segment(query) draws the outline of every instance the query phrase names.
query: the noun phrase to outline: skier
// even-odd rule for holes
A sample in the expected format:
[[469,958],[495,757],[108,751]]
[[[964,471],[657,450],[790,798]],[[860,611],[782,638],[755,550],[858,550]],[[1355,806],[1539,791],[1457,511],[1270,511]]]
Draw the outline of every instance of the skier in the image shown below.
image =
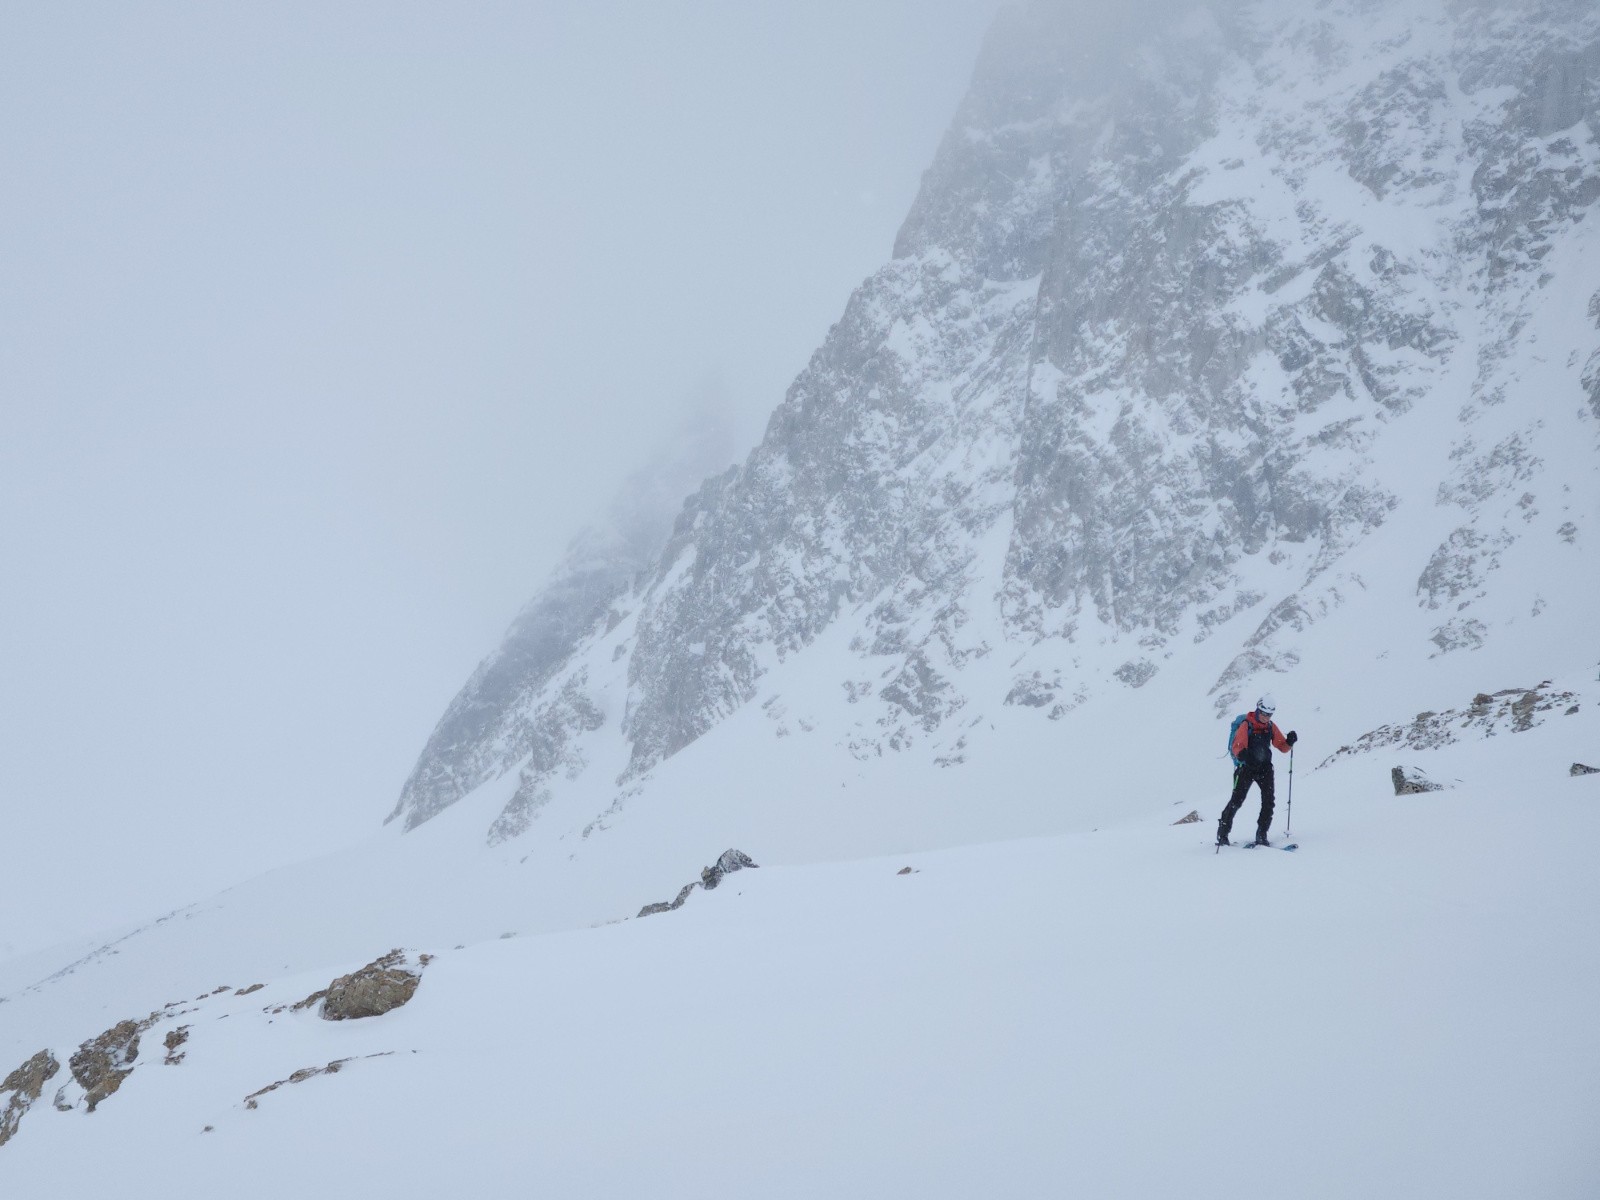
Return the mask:
[[1274,808],[1274,775],[1271,757],[1272,747],[1286,753],[1297,741],[1297,732],[1291,731],[1285,736],[1271,720],[1276,707],[1271,693],[1261,696],[1255,710],[1237,722],[1230,749],[1236,767],[1232,794],[1218,821],[1217,845],[1228,845],[1234,817],[1241,807],[1252,781],[1259,787],[1261,804],[1254,844],[1266,846]]

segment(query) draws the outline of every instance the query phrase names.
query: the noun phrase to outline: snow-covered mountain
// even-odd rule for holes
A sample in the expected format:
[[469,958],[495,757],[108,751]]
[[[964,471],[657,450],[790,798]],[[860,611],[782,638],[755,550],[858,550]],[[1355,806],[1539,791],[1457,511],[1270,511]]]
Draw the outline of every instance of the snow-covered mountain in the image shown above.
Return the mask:
[[[580,531],[543,590],[520,612],[499,648],[478,667],[439,722],[391,817],[411,813],[408,826],[439,812],[441,796],[456,799],[482,782],[503,773],[499,745],[518,713],[524,714],[567,662],[573,646],[606,617],[612,603],[627,593],[633,580],[652,565],[667,537],[679,499],[709,469],[721,466],[732,456],[726,419],[704,402],[651,463],[632,474],[602,520]],[[546,750],[559,757],[559,746],[538,726],[525,726],[513,735],[548,772],[556,763],[537,757]],[[494,826],[498,838],[520,829],[514,811],[508,810]],[[585,710],[578,719],[593,722],[598,715]],[[572,693],[572,705],[583,708],[582,694]]]
[[[1600,563],[1600,12],[1588,0],[1267,2],[1130,8],[1089,30],[1068,5],[1032,4],[1002,15],[887,265],[863,283],[742,464],[699,485],[668,530],[642,502],[588,534],[443,716],[383,832],[359,849],[287,869],[98,940],[0,964],[0,1191],[127,1194],[686,1195],[732,1177],[753,1195],[1591,1196],[1600,1185],[1600,1038],[1587,1014],[1600,983],[1600,884],[1586,862],[1600,816],[1595,609]],[[1222,744],[1230,715],[1270,688],[1302,759],[1279,774],[1280,828],[1292,817],[1300,851],[1213,854],[1210,830],[1231,782]],[[346,1018],[380,992],[406,1001],[383,1016]],[[707,459],[695,448],[649,478],[665,482]]]
[[[1586,219],[1600,194],[1600,11],[1584,1],[1518,6],[1340,3],[1199,10],[1175,29],[1115,35],[1117,54],[1085,70],[1069,7],[1045,5],[1006,14],[991,35],[966,98],[885,267],[862,285],[744,463],[690,497],[666,546],[625,590],[620,569],[577,607],[564,580],[529,607],[500,654],[467,686],[421,759],[394,813],[411,829],[495,777],[520,776],[489,837],[545,838],[622,820],[673,756],[749,705],[788,710],[792,678],[826,690],[771,726],[838,764],[886,755],[958,767],[1003,708],[1026,710],[1039,736],[1072,737],[1074,710],[1127,706],[1160,675],[1223,654],[1191,710],[1220,718],[1261,687],[1388,716],[1387,691],[1439,705],[1512,674],[1545,676],[1593,661],[1594,521],[1600,488],[1600,226]],[[1345,630],[1332,661],[1306,662],[1305,632],[1323,622]],[[546,813],[575,789],[595,797],[588,811]]]

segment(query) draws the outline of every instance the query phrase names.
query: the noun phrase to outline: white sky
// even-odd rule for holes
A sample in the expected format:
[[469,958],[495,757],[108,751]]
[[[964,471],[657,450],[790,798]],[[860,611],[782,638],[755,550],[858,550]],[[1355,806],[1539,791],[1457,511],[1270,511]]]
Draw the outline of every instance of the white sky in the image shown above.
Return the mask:
[[580,528],[698,399],[720,396],[747,446],[862,277],[880,265],[963,90],[996,0],[814,0],[806,4],[648,2],[93,4],[12,1],[0,9],[0,717],[0,842],[9,865],[0,950],[132,918],[375,830],[443,707]]

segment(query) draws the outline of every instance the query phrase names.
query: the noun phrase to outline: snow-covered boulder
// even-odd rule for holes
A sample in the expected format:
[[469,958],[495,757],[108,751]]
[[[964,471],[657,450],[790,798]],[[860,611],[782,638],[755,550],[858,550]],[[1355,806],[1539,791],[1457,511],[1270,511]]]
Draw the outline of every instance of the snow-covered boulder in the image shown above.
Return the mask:
[[1432,780],[1419,768],[1412,766],[1397,766],[1392,769],[1391,775],[1396,795],[1416,794],[1444,790],[1447,785]]

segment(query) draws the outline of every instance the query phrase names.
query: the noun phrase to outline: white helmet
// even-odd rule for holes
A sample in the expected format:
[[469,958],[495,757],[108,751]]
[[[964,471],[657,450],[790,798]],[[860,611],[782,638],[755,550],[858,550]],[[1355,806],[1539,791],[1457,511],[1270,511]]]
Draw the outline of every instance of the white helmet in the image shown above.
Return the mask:
[[1275,701],[1272,693],[1265,693],[1258,700],[1256,708],[1258,712],[1268,717],[1272,716],[1275,711]]

